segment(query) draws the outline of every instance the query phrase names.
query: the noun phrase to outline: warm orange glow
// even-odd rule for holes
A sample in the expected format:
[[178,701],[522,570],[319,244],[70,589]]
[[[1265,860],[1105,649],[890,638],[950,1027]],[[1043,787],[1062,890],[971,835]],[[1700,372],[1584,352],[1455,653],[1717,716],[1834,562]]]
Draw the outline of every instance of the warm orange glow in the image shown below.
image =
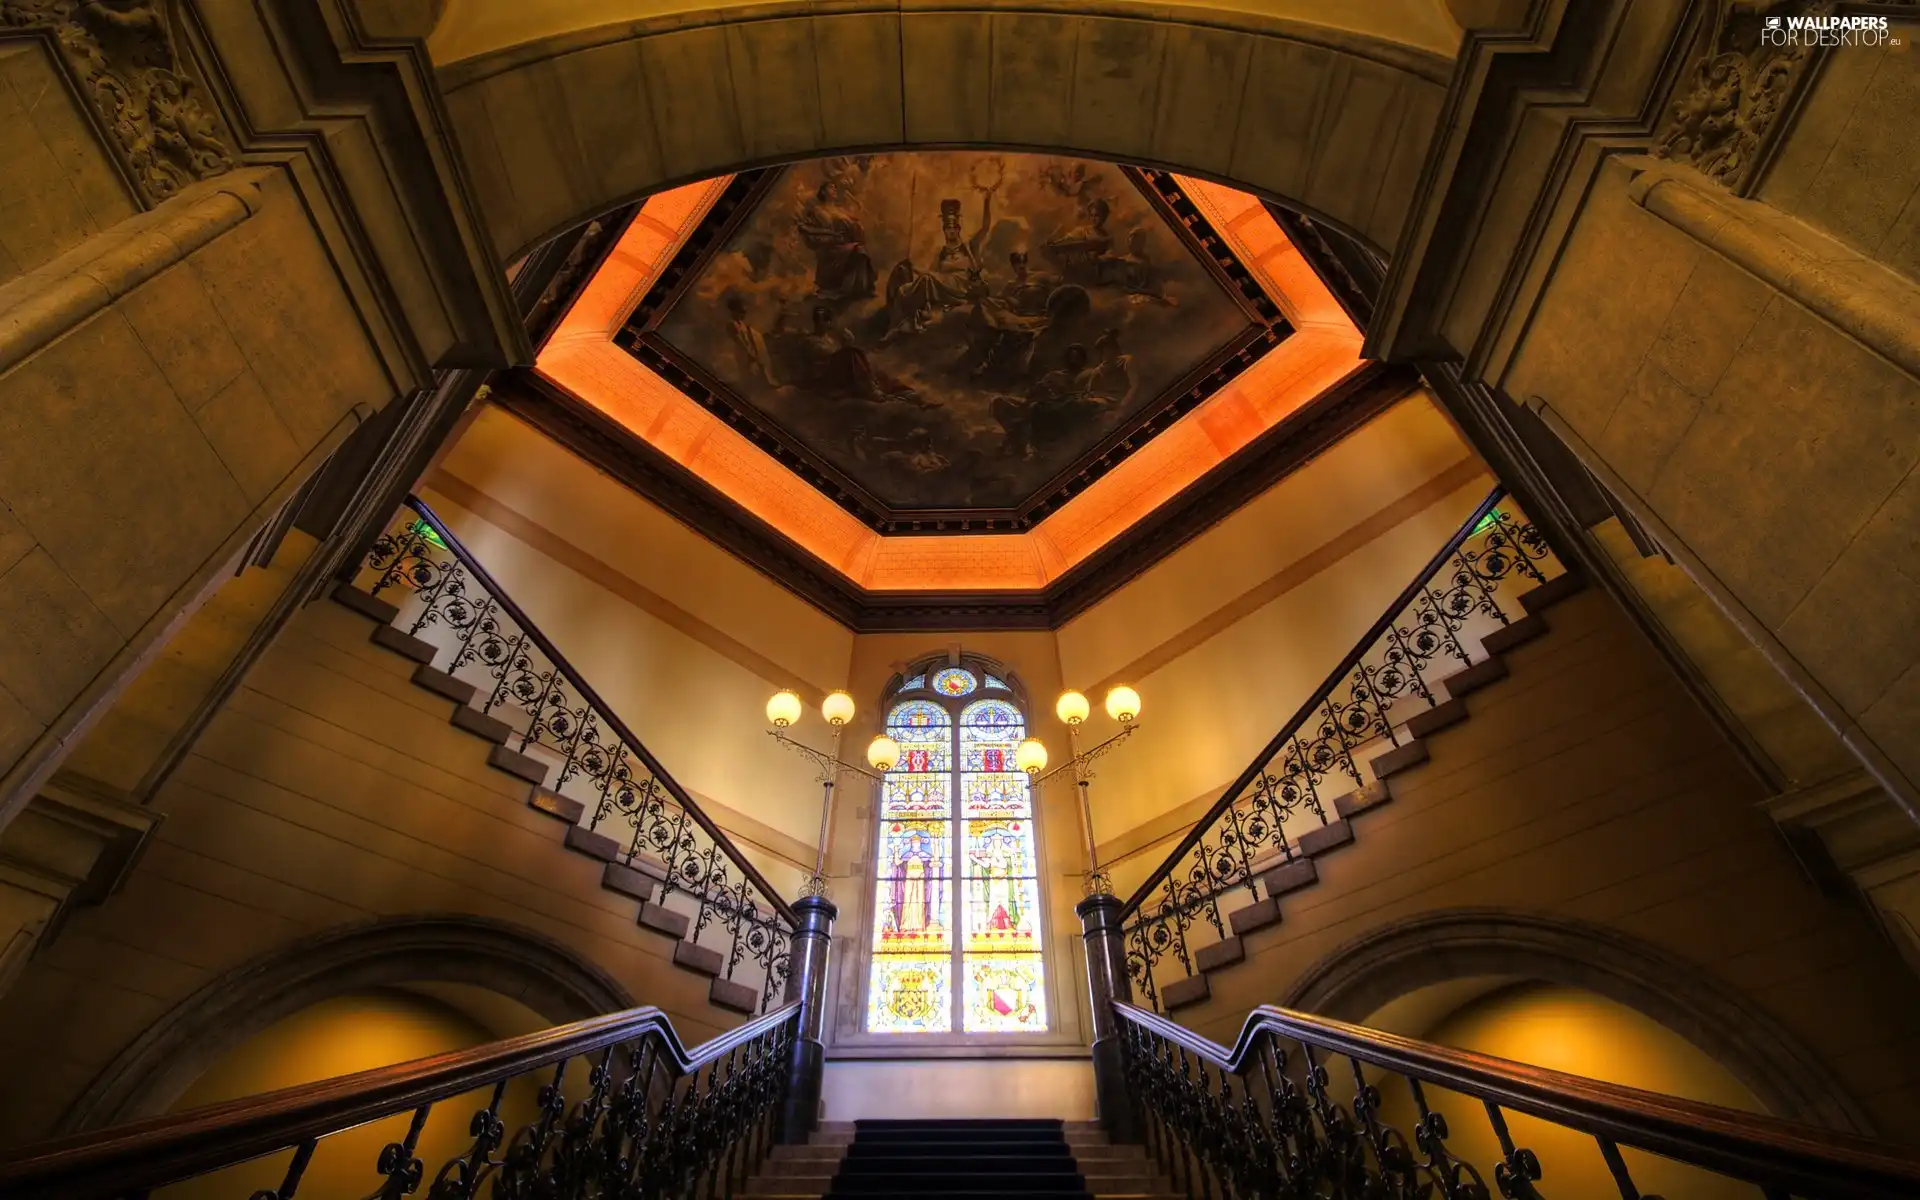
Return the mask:
[[1181,182],[1285,312],[1297,331],[1235,381],[1168,428],[1025,534],[940,537],[889,537],[877,533],[614,345],[611,338],[683,238],[729,181],[712,180],[660,194],[650,199],[541,353],[535,368],[548,379],[611,417],[861,587],[871,591],[1037,590],[1044,588],[1283,419],[1360,369],[1360,335],[1255,197],[1184,177]]

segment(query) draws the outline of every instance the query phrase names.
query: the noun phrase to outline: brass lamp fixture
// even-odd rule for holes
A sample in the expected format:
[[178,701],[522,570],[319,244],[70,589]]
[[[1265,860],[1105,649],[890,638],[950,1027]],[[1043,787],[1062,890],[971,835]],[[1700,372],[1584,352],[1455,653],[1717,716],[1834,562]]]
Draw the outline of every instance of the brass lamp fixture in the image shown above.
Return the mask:
[[802,890],[806,896],[825,896],[827,888],[824,866],[834,787],[840,771],[850,771],[876,781],[898,762],[900,745],[883,732],[875,737],[867,748],[867,758],[874,771],[843,760],[838,756],[844,729],[856,714],[856,703],[848,692],[837,690],[825,695],[820,707],[821,718],[832,728],[831,749],[823,752],[789,737],[784,731],[798,723],[806,708],[796,692],[783,689],[768,700],[765,713],[772,727],[768,732],[776,741],[813,762],[818,772],[817,780],[823,788],[822,811],[813,873]]
[[1071,770],[1078,790],[1083,841],[1089,867],[1084,879],[1087,895],[1111,894],[1111,882],[1098,863],[1090,810],[1089,787],[1093,774],[1089,765],[1135,733],[1142,702],[1138,692],[1130,686],[1117,685],[1107,691],[1103,706],[1109,717],[1121,724],[1120,732],[1083,752],[1078,749],[1079,729],[1092,712],[1088,697],[1076,690],[1067,690],[1057,699],[1055,713],[1068,728],[1070,759],[1044,775],[1048,758],[1045,748],[1036,738],[1025,739],[1016,754],[1016,764],[1040,783]]

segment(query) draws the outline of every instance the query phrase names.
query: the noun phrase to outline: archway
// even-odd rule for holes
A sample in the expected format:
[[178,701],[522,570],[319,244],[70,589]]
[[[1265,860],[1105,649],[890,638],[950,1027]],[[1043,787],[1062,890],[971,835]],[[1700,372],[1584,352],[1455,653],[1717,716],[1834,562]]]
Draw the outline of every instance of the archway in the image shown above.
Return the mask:
[[1723,1065],[1775,1115],[1866,1135],[1873,1131],[1864,1111],[1793,1034],[1739,993],[1665,953],[1606,927],[1500,909],[1464,909],[1429,913],[1384,927],[1340,946],[1303,973],[1282,1003],[1286,1006],[1342,1020],[1364,1023],[1393,1001],[1421,989],[1462,980],[1531,980],[1581,989],[1646,1015]]
[[564,1023],[633,1006],[633,1000],[612,977],[554,941],[509,923],[470,917],[447,916],[393,919],[333,930],[288,946],[214,979],[153,1024],[107,1066],[62,1118],[57,1133],[97,1128],[165,1112],[210,1065],[280,1020],[330,998],[405,985],[455,984],[481,988],[518,1002],[552,1024]]
[[893,6],[773,15],[743,6],[718,8],[698,17],[656,17],[552,34],[451,63],[440,71],[454,130],[501,263],[594,215],[665,187],[795,158],[906,148],[997,148],[1050,152],[1161,167],[1229,184],[1326,220],[1376,248],[1392,247],[1414,197],[1452,69],[1448,55],[1426,45],[1300,20],[1116,0],[1099,11],[1011,12],[978,4],[933,12],[904,12]]

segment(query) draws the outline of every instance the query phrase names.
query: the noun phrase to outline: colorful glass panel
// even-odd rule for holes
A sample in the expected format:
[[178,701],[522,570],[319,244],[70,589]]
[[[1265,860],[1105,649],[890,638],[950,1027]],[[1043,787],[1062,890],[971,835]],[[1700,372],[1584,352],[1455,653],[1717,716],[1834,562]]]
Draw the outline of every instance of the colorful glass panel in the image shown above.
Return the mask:
[[[1006,699],[982,698],[965,705],[957,719],[938,701],[916,700],[898,703],[888,715],[887,730],[901,745],[900,760],[884,780],[876,854],[874,958],[869,988],[869,1029],[876,1032],[948,1032],[957,1019],[967,1032],[1041,1030],[1046,1023],[1038,867],[1029,778],[1013,765],[1026,729],[1023,713]],[[978,688],[977,675],[951,666],[925,676],[934,691],[958,698]],[[956,970],[962,978],[961,996],[953,995]]]
[[1036,875],[1033,837],[1027,820],[969,820],[965,822],[965,841],[962,873],[968,878],[1009,877],[1026,878]]
[[868,1030],[881,1033],[945,1033],[951,1030],[951,958],[947,955],[874,955],[868,1006]]
[[1009,691],[1008,685],[1002,680],[991,674],[986,674],[984,681],[984,687],[988,689],[995,689],[1005,691]]
[[902,692],[920,689],[926,687],[926,677],[924,673],[905,680],[896,691]]
[[951,916],[953,881],[945,876],[945,864],[937,864],[938,874],[928,864],[920,864],[899,877],[879,879],[876,886],[874,949],[877,955],[908,952],[945,954],[951,951],[953,944]]
[[965,961],[963,1029],[967,1032],[1037,1032],[1046,1029],[1047,1020],[1043,965],[1038,953],[1000,956],[968,956]]
[[969,953],[1038,952],[1041,948],[1038,928],[1039,906],[1037,880],[1024,878],[988,877],[963,880],[965,913],[963,949]]
[[950,814],[949,794],[950,778],[944,774],[934,775],[890,775],[883,785],[882,818],[947,818]]
[[967,695],[976,690],[978,683],[976,676],[963,668],[949,667],[933,673],[931,677],[932,688],[944,695],[958,697]]

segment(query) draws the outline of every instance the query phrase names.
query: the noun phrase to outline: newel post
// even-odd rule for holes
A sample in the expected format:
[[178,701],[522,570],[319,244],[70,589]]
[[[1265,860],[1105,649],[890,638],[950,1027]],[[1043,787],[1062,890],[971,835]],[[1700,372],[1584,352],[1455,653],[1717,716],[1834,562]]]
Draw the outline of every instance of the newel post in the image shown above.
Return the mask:
[[1130,984],[1126,969],[1121,926],[1122,899],[1110,893],[1098,892],[1081,901],[1074,909],[1083,922],[1093,1025],[1092,1056],[1098,1117],[1113,1142],[1135,1142],[1134,1111],[1127,1089],[1125,1056],[1114,1001],[1131,1001]]
[[803,896],[792,904],[799,921],[793,936],[785,1001],[801,1001],[797,1031],[788,1064],[787,1096],[779,1140],[790,1143],[804,1142],[817,1124],[821,1100],[824,1063],[823,1035],[827,997],[827,980],[832,928],[838,908],[823,896]]

